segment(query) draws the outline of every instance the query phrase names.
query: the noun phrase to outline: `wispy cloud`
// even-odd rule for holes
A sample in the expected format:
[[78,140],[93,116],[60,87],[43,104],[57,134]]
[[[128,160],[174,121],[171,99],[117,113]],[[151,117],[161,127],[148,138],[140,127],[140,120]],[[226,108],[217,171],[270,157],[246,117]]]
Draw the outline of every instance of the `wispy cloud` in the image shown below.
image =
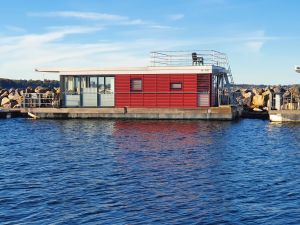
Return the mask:
[[174,15],[170,15],[169,14],[168,19],[172,21],[177,21],[183,19],[185,15],[183,14],[172,14]]
[[[37,67],[81,67],[134,66],[139,66],[146,65],[148,61],[148,53],[152,50],[159,48],[173,49],[181,45],[187,44],[183,41],[174,40],[140,39],[133,39],[125,41],[86,41],[85,43],[67,42],[69,36],[75,36],[81,34],[89,34],[93,32],[101,31],[101,28],[96,27],[51,27],[51,29],[48,28],[46,32],[37,34],[31,34],[12,36],[2,36],[0,40],[0,62],[1,74],[5,74],[9,75],[13,72],[16,78],[33,78],[31,77],[41,78],[41,75],[33,72],[33,69]],[[18,66],[16,68],[16,61]]]
[[27,14],[28,16],[35,17],[45,17],[66,18],[82,20],[87,20],[97,22],[104,22],[112,24],[125,25],[129,26],[132,25],[146,25],[151,23],[140,19],[132,19],[126,16],[119,15],[106,13],[89,12],[75,11],[55,11],[53,12],[32,12]]
[[101,30],[103,28],[95,27],[58,27],[54,30],[53,28],[51,31],[41,34],[30,34],[14,36],[5,36],[0,39],[0,54],[5,54],[7,58],[9,56],[7,53],[13,54],[11,53],[16,52],[22,49],[27,49],[29,53],[30,52],[31,52],[30,48],[31,49],[37,48],[39,46],[61,40],[67,36],[68,35],[89,33]]
[[247,50],[250,50],[248,51],[256,53],[260,52],[265,43],[262,39],[261,41],[249,41],[244,44]]
[[88,12],[72,11],[55,11],[53,12],[34,12],[28,13],[28,16],[45,17],[56,17],[73,18],[89,20],[95,20],[114,21],[125,21],[130,19],[127,17],[122,16],[118,15],[103,13]]
[[[28,16],[35,17],[54,17],[75,19],[84,20],[88,20],[92,22],[97,23],[103,22],[102,24],[106,26],[112,25],[129,26],[139,26],[143,28],[152,29],[157,29],[161,30],[166,29],[177,29],[170,26],[162,25],[155,22],[143,20],[142,19],[130,18],[126,16],[119,15],[106,13],[87,12],[75,11],[56,11],[52,12],[32,12],[27,14]],[[177,20],[181,19],[184,15],[180,14],[177,14],[172,16],[171,17],[172,20]]]

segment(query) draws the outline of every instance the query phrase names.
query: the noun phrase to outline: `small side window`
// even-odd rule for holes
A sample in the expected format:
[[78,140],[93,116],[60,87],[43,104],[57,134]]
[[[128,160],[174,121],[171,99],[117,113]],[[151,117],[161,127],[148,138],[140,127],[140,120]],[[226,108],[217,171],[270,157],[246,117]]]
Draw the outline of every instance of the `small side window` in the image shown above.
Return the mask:
[[180,82],[172,82],[170,85],[171,90],[182,90],[182,83]]
[[131,91],[142,91],[142,79],[137,79],[135,78],[130,80],[130,85]]

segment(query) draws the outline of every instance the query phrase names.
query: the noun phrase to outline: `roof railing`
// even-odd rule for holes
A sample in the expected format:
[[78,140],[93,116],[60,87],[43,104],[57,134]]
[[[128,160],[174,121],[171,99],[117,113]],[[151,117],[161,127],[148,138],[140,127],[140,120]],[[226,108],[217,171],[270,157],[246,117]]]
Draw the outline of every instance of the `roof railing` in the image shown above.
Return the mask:
[[[231,85],[234,84],[232,73],[229,62],[228,56],[224,53],[218,51],[212,50],[194,50],[190,51],[155,51],[150,53],[150,64],[152,67],[167,66],[203,66],[210,65],[217,66],[225,68],[227,75],[227,79],[228,79],[227,83]],[[195,62],[195,55],[199,60]]]
[[199,57],[203,59],[203,65],[213,65],[223,67],[227,67],[228,62],[227,55],[224,53],[219,52],[214,50],[195,50],[193,51],[159,51],[151,52],[150,61],[151,66],[155,67],[156,66],[190,66],[195,65],[193,59],[192,55],[195,54]]

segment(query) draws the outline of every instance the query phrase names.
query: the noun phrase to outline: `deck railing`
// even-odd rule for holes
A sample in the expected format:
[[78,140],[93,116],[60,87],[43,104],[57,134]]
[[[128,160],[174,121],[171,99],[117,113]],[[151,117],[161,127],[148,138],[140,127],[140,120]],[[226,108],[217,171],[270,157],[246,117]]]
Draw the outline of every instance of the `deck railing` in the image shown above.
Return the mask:
[[59,107],[59,99],[54,96],[56,95],[52,94],[47,94],[47,95],[43,93],[25,93],[24,95],[23,93],[23,98],[22,107],[25,108],[46,108]]
[[298,96],[293,95],[287,96],[283,96],[283,94],[272,94],[271,93],[269,102],[270,106],[269,107],[273,110],[300,110],[300,97]]
[[[227,83],[231,85],[234,84],[231,68],[229,62],[228,56],[224,53],[213,50],[194,50],[192,51],[155,51],[150,53],[150,65],[154,67],[163,66],[183,66],[210,65],[222,67],[225,69],[226,75]],[[197,63],[195,63],[195,59],[193,59],[193,53],[197,57],[202,59]]]
[[151,52],[150,60],[151,66],[182,66],[193,65],[192,53],[196,53],[197,58],[198,57],[202,57],[203,59],[203,65],[212,65],[226,67],[228,62],[227,55],[224,53],[212,50],[196,50],[194,51],[159,51]]

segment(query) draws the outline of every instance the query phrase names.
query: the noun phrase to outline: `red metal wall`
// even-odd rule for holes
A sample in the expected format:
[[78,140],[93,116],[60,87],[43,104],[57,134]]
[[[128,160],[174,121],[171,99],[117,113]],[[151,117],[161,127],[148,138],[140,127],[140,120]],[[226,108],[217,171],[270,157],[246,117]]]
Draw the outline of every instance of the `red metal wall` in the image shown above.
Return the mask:
[[[151,108],[198,108],[197,93],[200,89],[196,82],[200,79],[197,77],[203,75],[192,74],[188,74],[165,75],[161,74],[159,75],[116,75],[115,78],[115,101],[116,107]],[[142,79],[143,91],[141,92],[130,92],[130,80],[134,78]],[[170,86],[171,82],[182,82],[182,90],[171,90]],[[207,77],[211,77],[209,73]]]

